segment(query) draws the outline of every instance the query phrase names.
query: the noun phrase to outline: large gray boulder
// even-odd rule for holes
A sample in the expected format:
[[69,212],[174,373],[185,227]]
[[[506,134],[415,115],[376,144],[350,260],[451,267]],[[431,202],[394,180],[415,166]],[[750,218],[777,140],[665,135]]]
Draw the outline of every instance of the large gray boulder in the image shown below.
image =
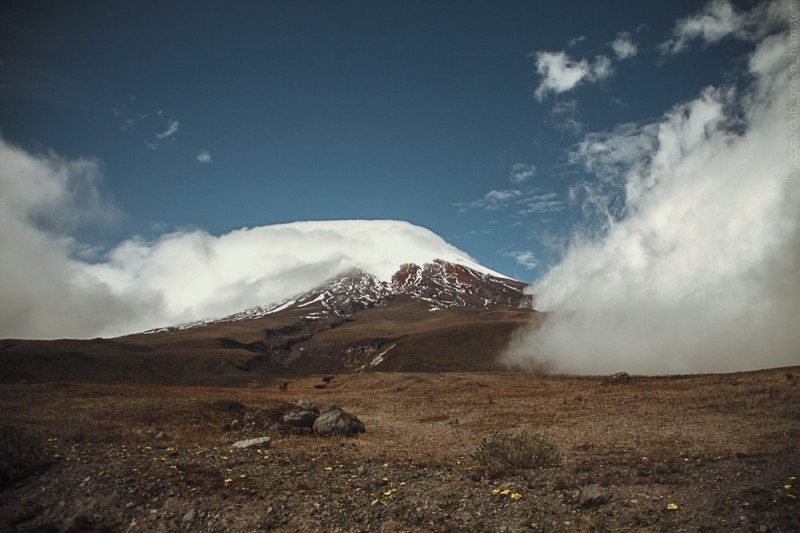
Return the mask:
[[331,405],[320,413],[313,425],[313,430],[315,434],[323,436],[342,435],[352,437],[365,432],[365,425],[356,416],[346,412],[336,405]]

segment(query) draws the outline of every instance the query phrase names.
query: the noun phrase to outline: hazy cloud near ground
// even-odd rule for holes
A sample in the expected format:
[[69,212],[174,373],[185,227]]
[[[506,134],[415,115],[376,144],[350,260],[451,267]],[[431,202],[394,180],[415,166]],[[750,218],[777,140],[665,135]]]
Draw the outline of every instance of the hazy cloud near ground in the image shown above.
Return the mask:
[[577,236],[561,262],[531,288],[538,309],[553,311],[540,330],[520,334],[505,356],[509,364],[572,373],[605,373],[623,370],[636,373],[723,371],[800,364],[800,208],[800,183],[788,150],[787,113],[790,107],[788,32],[775,32],[774,11],[789,4],[780,1],[746,14],[731,14],[720,6],[725,2],[714,2],[699,14],[697,25],[686,18],[675,35],[696,35],[684,28],[700,28],[708,13],[728,14],[730,20],[747,20],[761,37],[747,64],[751,81],[743,90],[730,87],[708,88],[689,103],[678,104],[654,124],[626,124],[613,131],[590,134],[575,149],[571,159],[598,178],[576,193],[596,220],[592,231]]
[[31,337],[38,336],[56,337],[74,335],[76,331],[88,336],[101,330],[112,320],[123,321],[132,317],[134,305],[145,313],[153,302],[140,301],[139,297],[120,298],[107,286],[86,273],[70,258],[86,250],[68,236],[77,228],[87,223],[108,223],[118,216],[118,212],[110,201],[101,194],[99,189],[100,167],[98,162],[91,160],[67,160],[51,153],[33,155],[0,139],[0,250],[4,250],[0,257],[0,337],[15,336]]

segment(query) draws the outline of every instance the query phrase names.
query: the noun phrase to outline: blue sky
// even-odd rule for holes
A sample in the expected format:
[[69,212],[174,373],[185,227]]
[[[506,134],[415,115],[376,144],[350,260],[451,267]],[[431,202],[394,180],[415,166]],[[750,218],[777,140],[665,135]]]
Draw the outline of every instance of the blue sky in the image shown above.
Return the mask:
[[539,330],[516,338],[506,357],[514,364],[570,372],[697,372],[797,364],[800,359],[800,123],[800,14],[796,0],[657,2],[354,2],[342,1],[190,2],[26,2],[4,1],[0,15],[0,337],[110,336],[234,313],[255,305],[278,303],[352,267],[387,273],[400,261],[445,257],[467,263],[464,252],[486,267],[529,283],[537,310],[555,311]]
[[[430,229],[489,267],[530,283],[559,259],[566,238],[583,217],[581,204],[568,194],[577,182],[591,178],[580,165],[570,163],[570,154],[587,133],[611,130],[620,123],[653,121],[675,104],[693,97],[704,87],[734,77],[751,43],[728,39],[678,55],[665,54],[660,46],[671,38],[677,20],[693,15],[704,5],[698,2],[508,2],[191,2],[26,2],[6,1],[0,11],[3,38],[0,90],[0,130],[4,139],[32,153],[52,151],[64,158],[88,158],[102,162],[101,192],[124,214],[113,224],[87,224],[75,230],[81,241],[108,248],[135,234],[152,238],[171,230],[198,227],[218,236],[234,229],[301,220],[373,218],[403,219]],[[562,52],[573,62],[586,61],[591,71],[604,56],[608,72],[590,74],[571,90],[537,92],[546,77],[536,69],[541,52]],[[627,57],[620,56],[611,45],[618,38],[628,42]]]

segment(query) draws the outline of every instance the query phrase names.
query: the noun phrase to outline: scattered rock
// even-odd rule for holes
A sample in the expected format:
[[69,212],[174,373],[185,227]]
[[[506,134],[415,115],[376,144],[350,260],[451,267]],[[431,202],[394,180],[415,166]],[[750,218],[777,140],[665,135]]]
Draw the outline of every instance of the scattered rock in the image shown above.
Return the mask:
[[196,512],[193,508],[186,513],[185,514],[182,519],[183,522],[190,522],[194,521]]
[[242,424],[238,419],[235,420],[233,420],[230,424],[230,430],[235,431],[241,430]]
[[613,497],[613,493],[607,488],[596,484],[592,484],[583,488],[580,494],[579,501],[579,506],[588,508],[600,506],[610,502]]
[[163,440],[166,438],[166,434],[163,431],[155,429],[150,430],[146,433],[152,438],[156,440]]
[[626,383],[630,381],[630,375],[626,372],[618,372],[607,377],[606,376],[605,383]]
[[269,447],[271,443],[271,437],[258,437],[260,438],[255,438],[237,441],[230,446],[233,448],[238,448],[242,449],[254,447]]
[[331,405],[322,412],[313,424],[314,434],[325,436],[337,435],[354,436],[365,432],[365,425],[356,416],[346,412],[336,405]]
[[323,389],[327,387],[328,383],[326,382],[321,382],[323,383],[318,383],[314,385],[314,388],[319,389]]
[[308,400],[295,400],[295,407],[290,411],[284,415],[283,420],[290,425],[296,427],[313,427],[315,421],[319,415],[319,410],[310,403]]
[[279,387],[278,387],[281,392],[286,392],[288,389],[289,382],[283,382],[279,384]]
[[324,376],[321,380],[325,383],[330,383],[335,377],[336,376]]

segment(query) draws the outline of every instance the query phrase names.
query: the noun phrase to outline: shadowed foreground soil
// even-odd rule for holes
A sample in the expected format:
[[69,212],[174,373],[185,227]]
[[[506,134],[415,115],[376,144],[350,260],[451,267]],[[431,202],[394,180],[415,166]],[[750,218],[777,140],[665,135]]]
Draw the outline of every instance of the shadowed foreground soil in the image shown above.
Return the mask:
[[[544,378],[515,373],[359,374],[336,377],[326,389],[313,388],[320,380],[312,377],[292,381],[285,393],[273,388],[209,388],[57,383],[0,385],[0,483],[0,530],[13,531],[633,531],[800,531],[800,391],[797,368],[736,374],[632,379],[614,384],[599,378]],[[518,470],[486,467],[471,456],[482,439],[494,431],[536,431],[558,447],[560,465]],[[334,402],[363,420],[368,432],[357,438],[320,438],[287,430],[278,421],[289,403],[303,397],[321,408]],[[580,490],[591,483],[607,487],[613,496],[609,502],[589,509],[579,505]],[[238,439],[272,436],[272,446],[240,450],[229,447]]]

